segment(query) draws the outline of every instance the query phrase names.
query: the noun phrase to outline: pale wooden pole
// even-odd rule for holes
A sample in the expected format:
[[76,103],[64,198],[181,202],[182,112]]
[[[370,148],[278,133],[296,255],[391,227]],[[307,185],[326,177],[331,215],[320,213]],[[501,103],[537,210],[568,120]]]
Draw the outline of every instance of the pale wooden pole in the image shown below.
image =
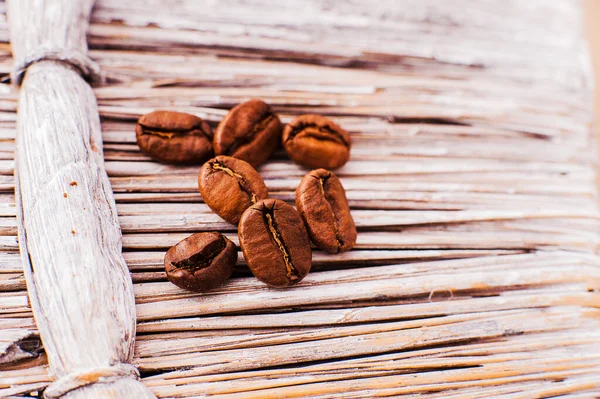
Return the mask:
[[24,74],[19,102],[16,157],[18,226],[20,247],[31,305],[55,381],[45,392],[46,398],[152,398],[156,397],[139,381],[138,369],[128,363],[132,360],[135,334],[135,306],[131,280],[121,252],[121,235],[114,199],[103,161],[101,130],[96,101],[91,89],[83,78],[99,79],[98,68],[87,56],[86,33],[93,0],[13,0],[8,2],[11,40],[15,64],[14,82],[18,83]]

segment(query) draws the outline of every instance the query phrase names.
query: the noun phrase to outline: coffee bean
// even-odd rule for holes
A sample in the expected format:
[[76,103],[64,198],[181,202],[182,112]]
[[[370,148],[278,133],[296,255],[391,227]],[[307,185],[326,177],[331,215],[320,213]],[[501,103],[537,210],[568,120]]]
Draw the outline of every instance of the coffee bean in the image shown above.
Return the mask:
[[289,157],[295,162],[308,168],[317,168],[336,169],[342,166],[348,161],[350,152],[351,143],[351,139],[349,134],[339,126],[327,118],[319,115],[301,115],[285,127],[282,138],[283,145]]
[[167,251],[164,261],[167,278],[174,284],[181,288],[196,291],[206,291],[222,285],[231,275],[238,256],[235,244],[218,232],[206,232],[195,234],[181,241]]
[[254,168],[246,162],[229,156],[218,156],[206,162],[201,169],[198,176],[198,185],[204,201],[214,212],[227,221],[233,224],[237,224],[245,210],[258,201],[268,197],[268,190],[262,178]]
[[347,251],[353,248],[356,242],[357,232],[346,197],[344,189],[340,181],[334,173],[323,169],[318,169],[310,172],[303,178],[296,191],[296,206],[306,225],[312,241],[320,248],[329,253],[337,253]]
[[274,114],[269,105],[262,101],[254,99],[238,105],[229,112],[216,129],[214,139],[215,155],[226,155],[244,160],[256,168],[265,162],[272,154],[279,145],[281,138],[282,126],[278,117]]
[[155,111],[141,117],[138,121],[136,128],[136,134],[137,142],[141,150],[155,160],[166,163],[177,164],[201,164],[214,155],[212,144],[213,135],[210,126],[200,118],[194,115],[170,111]]
[[291,206],[280,200],[272,199],[266,199],[250,207],[242,216],[238,231],[240,243],[246,261],[253,274],[261,281],[271,286],[278,287],[285,287],[299,283],[308,273],[311,267],[311,245],[303,222],[297,211]]

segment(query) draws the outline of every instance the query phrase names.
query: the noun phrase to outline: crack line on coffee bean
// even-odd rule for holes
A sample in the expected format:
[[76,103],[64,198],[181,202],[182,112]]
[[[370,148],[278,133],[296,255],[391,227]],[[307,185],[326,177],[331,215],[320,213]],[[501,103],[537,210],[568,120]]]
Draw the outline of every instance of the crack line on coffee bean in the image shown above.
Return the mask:
[[242,175],[225,166],[222,166],[219,162],[215,162],[210,165],[215,170],[220,170],[237,179],[239,185],[242,191],[244,191],[249,197],[253,205],[257,202],[256,195],[247,185],[246,181]]
[[274,120],[275,116],[273,113],[270,113],[261,121],[257,124],[253,126],[253,128],[239,140],[233,142],[232,145],[225,150],[224,153],[231,156],[233,154],[240,148],[250,143],[255,136],[261,131],[264,131],[269,124]]
[[[349,146],[349,144],[341,133],[327,126],[320,126],[316,124],[300,124],[294,128],[287,138],[286,142],[292,140],[300,133],[304,130],[308,128],[313,128],[319,131],[319,132],[328,133],[340,139],[345,146]],[[327,141],[332,141],[334,140],[328,139],[324,139]],[[322,140],[322,139],[315,137],[313,138],[317,139]]]
[[193,136],[195,132],[199,132],[206,137],[210,136],[202,128],[201,126],[197,125],[190,128],[166,127],[151,126],[140,124],[142,132],[142,135],[154,135],[170,139],[175,136],[180,136],[188,134]]
[[210,244],[203,249],[208,250],[208,253],[203,253],[206,251],[200,251],[178,262],[171,262],[172,266],[174,266],[173,270],[184,269],[192,271],[203,269],[209,267],[216,256],[223,251],[226,245],[224,237],[220,237],[217,247],[213,249],[209,248]]
[[176,135],[182,135],[186,133],[184,132],[178,132],[178,133],[171,131],[167,131],[149,130],[143,129],[142,131],[142,135],[149,135],[156,136],[164,138],[171,139]]
[[331,203],[327,199],[324,185],[331,176],[331,173],[329,176],[322,178],[318,177],[319,186],[320,190],[325,202],[329,208],[329,210],[333,218],[333,223],[334,231],[337,247],[337,253],[339,253],[341,248],[343,244],[343,240],[340,239],[339,232],[339,228],[337,218],[334,212]]
[[[297,280],[299,278],[298,273],[293,264],[289,253],[277,228],[277,225],[274,219],[274,213],[272,214],[265,210],[264,215],[267,220],[268,227],[271,234],[279,249],[282,254],[286,269],[288,279],[291,281]],[[272,208],[270,211],[273,212]]]

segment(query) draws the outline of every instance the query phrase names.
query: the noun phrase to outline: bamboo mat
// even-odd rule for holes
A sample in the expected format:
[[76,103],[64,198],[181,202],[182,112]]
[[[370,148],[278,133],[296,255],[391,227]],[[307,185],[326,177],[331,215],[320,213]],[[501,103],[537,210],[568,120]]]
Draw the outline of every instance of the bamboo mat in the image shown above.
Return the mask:
[[[124,254],[134,279],[138,319],[136,359],[144,381],[158,397],[266,398],[271,397],[351,398],[375,397],[480,398],[597,397],[600,392],[600,226],[595,164],[589,60],[581,33],[581,3],[575,0],[540,0],[495,2],[482,0],[421,1],[229,0],[98,0],[89,37],[91,55],[102,67],[108,83],[95,88],[102,116],[106,166],[115,193],[123,235]],[[237,243],[236,230],[204,206],[196,186],[197,167],[173,167],[154,163],[137,150],[133,125],[139,116],[156,108],[193,112],[216,125],[232,106],[255,96],[269,102],[286,122],[304,112],[327,114],[351,133],[354,144],[350,161],[340,172],[359,231],[356,249],[335,257],[315,250],[313,271],[297,288],[270,290],[250,276],[241,256],[233,279],[225,286],[207,294],[187,293],[167,282],[161,266],[165,249],[195,231],[220,230]],[[48,385],[46,362],[28,303],[17,247],[13,178],[16,92],[8,83],[0,86],[0,397],[27,397]],[[279,153],[260,170],[273,197],[291,201],[304,171]],[[4,3],[0,2],[0,72],[6,79],[11,67]]]

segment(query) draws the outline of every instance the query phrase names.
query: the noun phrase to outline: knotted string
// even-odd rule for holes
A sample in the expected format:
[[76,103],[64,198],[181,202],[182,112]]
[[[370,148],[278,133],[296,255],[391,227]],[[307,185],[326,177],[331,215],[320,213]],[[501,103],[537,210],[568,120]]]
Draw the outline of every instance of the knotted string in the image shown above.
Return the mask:
[[133,378],[139,381],[140,377],[137,368],[129,364],[120,363],[116,365],[73,372],[65,375],[58,379],[48,386],[44,392],[44,399],[57,399],[74,390],[80,388],[96,383],[109,383],[124,378]]
[[13,72],[11,74],[11,81],[16,85],[20,85],[25,72],[29,66],[37,62],[50,60],[55,61],[59,61],[68,64],[80,73],[84,79],[93,82],[105,82],[105,77],[97,63],[90,59],[86,53],[76,49],[66,49],[38,48],[31,52],[16,62]]

